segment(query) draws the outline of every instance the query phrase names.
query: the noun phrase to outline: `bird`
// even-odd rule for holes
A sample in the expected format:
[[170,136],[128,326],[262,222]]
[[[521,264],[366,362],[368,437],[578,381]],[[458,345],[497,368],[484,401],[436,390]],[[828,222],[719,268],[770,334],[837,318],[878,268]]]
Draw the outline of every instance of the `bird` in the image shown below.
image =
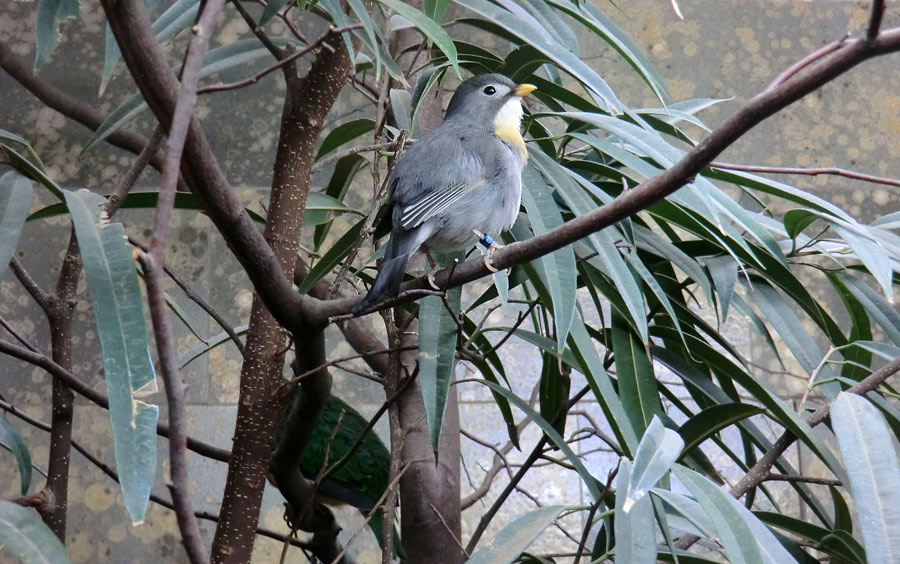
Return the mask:
[[[305,478],[313,482],[322,471],[337,462],[354,449],[347,460],[334,472],[320,483],[316,496],[317,501],[334,506],[345,504],[355,507],[366,516],[371,514],[369,525],[381,546],[383,513],[377,503],[388,488],[391,454],[379,437],[369,428],[367,419],[339,397],[332,395],[326,401],[324,409],[309,438],[300,463],[300,469]],[[291,404],[298,399],[299,387],[282,413],[276,429],[274,444],[278,445],[284,437]],[[393,545],[397,556],[406,556],[395,527]]]
[[387,180],[388,191],[386,221],[390,221],[390,237],[376,278],[365,297],[352,311],[354,317],[364,314],[383,298],[396,297],[410,257],[419,250],[441,253],[460,252],[480,243],[486,248],[485,265],[495,271],[490,262],[492,251],[500,246],[493,238],[513,225],[519,210],[521,198],[521,175],[528,155],[521,131],[523,113],[522,98],[536,89],[533,85],[516,83],[502,74],[491,73],[475,76],[461,83],[451,98],[442,123],[411,146],[398,158]]

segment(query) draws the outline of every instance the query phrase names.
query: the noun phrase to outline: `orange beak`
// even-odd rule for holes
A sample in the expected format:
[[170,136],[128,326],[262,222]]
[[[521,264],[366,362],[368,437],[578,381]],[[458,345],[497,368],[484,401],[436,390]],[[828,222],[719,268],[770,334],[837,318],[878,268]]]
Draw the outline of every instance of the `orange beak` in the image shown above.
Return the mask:
[[512,91],[515,96],[523,97],[536,90],[537,88],[536,86],[529,84],[520,84]]

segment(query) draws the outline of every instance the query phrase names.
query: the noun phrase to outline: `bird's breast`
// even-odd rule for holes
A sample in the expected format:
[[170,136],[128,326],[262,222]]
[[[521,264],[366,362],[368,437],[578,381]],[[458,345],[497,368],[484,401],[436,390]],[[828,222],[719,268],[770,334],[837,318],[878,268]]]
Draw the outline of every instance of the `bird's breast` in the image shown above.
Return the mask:
[[525,142],[521,134],[518,126],[505,126],[495,129],[495,133],[499,139],[518,155],[523,169],[528,157]]

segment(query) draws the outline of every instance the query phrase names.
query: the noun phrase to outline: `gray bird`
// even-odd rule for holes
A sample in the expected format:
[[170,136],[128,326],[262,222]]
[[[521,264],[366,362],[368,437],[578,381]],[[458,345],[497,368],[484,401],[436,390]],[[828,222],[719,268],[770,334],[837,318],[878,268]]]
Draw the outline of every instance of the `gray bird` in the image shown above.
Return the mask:
[[[521,199],[521,173],[527,159],[527,151],[520,130],[523,113],[521,98],[536,89],[530,84],[517,84],[501,74],[487,74],[474,77],[462,83],[452,97],[443,123],[405,151],[395,165],[388,179],[388,217],[391,222],[390,238],[376,279],[366,296],[352,311],[355,317],[369,310],[377,301],[397,295],[410,256],[420,249],[441,253],[460,252],[480,241],[492,251],[496,246],[491,235],[497,236],[515,222]],[[489,253],[485,263],[490,267]]]

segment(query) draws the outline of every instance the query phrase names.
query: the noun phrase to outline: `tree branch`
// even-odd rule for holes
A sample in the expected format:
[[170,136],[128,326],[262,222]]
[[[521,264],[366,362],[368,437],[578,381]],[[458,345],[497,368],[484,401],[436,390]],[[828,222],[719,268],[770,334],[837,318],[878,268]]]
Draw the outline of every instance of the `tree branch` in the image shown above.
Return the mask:
[[[880,33],[877,38],[869,42],[856,39],[848,40],[845,46],[821,60],[802,75],[793,75],[784,82],[755,96],[682,158],[678,163],[620,195],[612,201],[541,235],[498,249],[493,256],[493,266],[498,269],[505,269],[537,258],[611,225],[668,196],[692,180],[718,155],[757,124],[868,59],[900,50],[900,28],[893,28]],[[436,272],[434,278],[439,287],[454,287],[492,274],[479,258],[466,261],[456,267],[451,278],[447,269]],[[330,318],[346,315],[359,302],[360,298],[347,298],[308,304],[308,320],[312,323],[327,324]],[[424,277],[404,284],[400,291],[428,288]],[[411,300],[403,297],[383,302],[378,306],[379,310]]]
[[762,173],[781,174],[791,174],[812,176],[825,175],[831,175],[864,181],[872,183],[900,187],[900,180],[891,178],[881,177],[866,174],[835,167],[822,167],[810,168],[743,165],[713,161],[708,165],[712,168],[716,168],[720,169]]
[[[67,95],[33,73],[30,67],[19,60],[12,52],[6,44],[0,42],[0,65],[9,75],[46,105],[54,110],[94,131],[104,122],[105,117],[91,106]],[[146,145],[147,141],[143,136],[130,132],[118,130],[106,137],[106,142],[136,154],[140,153]],[[156,169],[161,171],[163,159],[161,153],[155,152],[149,162]]]
[[[48,357],[39,352],[35,352],[5,340],[0,339],[0,354],[6,354],[43,369],[52,376],[60,379],[71,389],[102,408],[108,409],[109,403],[106,394],[95,390],[71,372],[56,363]],[[231,456],[230,452],[188,437],[186,446],[201,456],[222,462],[228,462]],[[159,423],[157,427],[157,435],[169,438],[169,426]]]
[[163,286],[163,267],[182,154],[196,101],[199,75],[215,25],[216,17],[224,6],[224,0],[208,0],[201,5],[201,13],[191,29],[193,36],[188,46],[181,72],[181,83],[168,132],[168,140],[153,228],[150,253],[140,253],[139,258],[144,270],[150,313],[158,354],[158,360],[167,398],[170,435],[169,440],[170,474],[169,488],[174,504],[177,521],[188,557],[193,564],[205,564],[209,559],[194,513],[188,486],[189,477],[186,455],[185,410],[184,405],[185,385],[177,363],[177,352],[169,319]]

